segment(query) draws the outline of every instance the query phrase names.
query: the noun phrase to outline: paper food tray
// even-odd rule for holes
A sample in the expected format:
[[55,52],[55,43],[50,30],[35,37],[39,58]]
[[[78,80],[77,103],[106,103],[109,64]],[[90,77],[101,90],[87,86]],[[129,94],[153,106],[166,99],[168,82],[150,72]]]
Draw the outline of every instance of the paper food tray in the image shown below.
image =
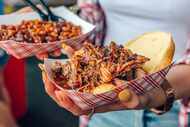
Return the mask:
[[79,92],[75,90],[70,90],[64,89],[58,85],[56,83],[53,79],[52,77],[52,73],[51,69],[52,65],[55,61],[59,61],[63,63],[67,60],[44,59],[46,60],[44,61],[45,69],[44,67],[46,73],[47,73],[49,80],[53,82],[56,86],[59,89],[66,92],[72,101],[82,109],[84,110],[88,110],[99,106],[105,105],[118,101],[118,93],[125,89],[126,88],[128,88],[132,90],[138,95],[142,95],[147,92],[155,88],[159,88],[159,87],[162,83],[164,81],[165,77],[172,65],[172,64],[161,70],[155,73],[147,75],[142,78],[139,78],[126,83],[121,85],[121,86],[116,87],[116,89],[109,91],[105,93],[94,95],[89,93],[85,93]]
[[[76,25],[80,25],[82,29],[82,35],[79,36],[74,38],[63,40],[61,43],[60,41],[45,43],[35,43],[37,44],[32,43],[18,42],[11,40],[4,41],[0,41],[0,47],[5,50],[8,54],[10,54],[19,59],[28,57],[41,53],[47,52],[51,52],[57,49],[61,48],[61,44],[64,42],[70,45],[76,45],[80,46],[83,41],[92,33],[95,27],[95,26],[83,20],[73,13],[63,6],[60,7],[58,7],[51,10],[57,15],[64,18],[67,21],[69,21]],[[33,12],[29,13],[19,14],[15,14],[1,15],[0,18],[0,25],[4,24],[6,25],[10,25],[18,24],[23,20],[29,20],[36,19],[40,19],[40,18],[37,13]]]

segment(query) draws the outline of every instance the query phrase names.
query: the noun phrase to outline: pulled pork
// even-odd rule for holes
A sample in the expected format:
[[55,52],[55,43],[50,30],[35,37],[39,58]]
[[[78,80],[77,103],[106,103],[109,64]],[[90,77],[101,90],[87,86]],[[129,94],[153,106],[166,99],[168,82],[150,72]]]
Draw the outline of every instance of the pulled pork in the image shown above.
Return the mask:
[[135,78],[135,73],[136,69],[141,68],[143,64],[149,60],[149,59],[143,56],[132,53],[132,51],[121,46],[116,45],[113,41],[109,46],[101,47],[95,46],[89,43],[84,43],[83,47],[80,50],[76,51],[74,55],[69,60],[67,63],[62,64],[59,62],[55,62],[52,69],[54,74],[54,80],[60,85],[64,88],[71,89],[76,89],[83,92],[90,92],[96,87],[103,83],[109,83],[113,81],[116,78],[129,81]]

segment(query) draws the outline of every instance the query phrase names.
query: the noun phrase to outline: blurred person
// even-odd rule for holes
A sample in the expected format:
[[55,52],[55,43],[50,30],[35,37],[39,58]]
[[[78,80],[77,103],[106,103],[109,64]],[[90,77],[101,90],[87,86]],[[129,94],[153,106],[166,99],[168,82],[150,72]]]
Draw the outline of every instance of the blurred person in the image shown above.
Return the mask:
[[[175,60],[182,58],[184,51],[186,54],[183,58],[184,63],[188,64],[189,54],[189,50],[185,51],[186,43],[188,41],[189,25],[189,19],[187,15],[190,10],[189,9],[190,1],[187,0],[183,1],[175,0],[167,2],[163,0],[159,1],[150,1],[146,2],[138,0],[132,1],[118,1],[100,0],[91,2],[87,1],[79,2],[81,9],[79,13],[83,18],[98,26],[97,27],[95,33],[92,37],[94,44],[99,45],[108,44],[111,40],[115,40],[119,44],[123,44],[128,40],[135,37],[140,34],[145,32],[156,31],[162,31],[171,32],[173,36],[176,43],[176,47]],[[88,126],[91,127],[101,126],[106,127],[121,127],[125,126],[134,127],[157,127],[155,126],[164,127],[169,127],[167,126],[177,127],[180,123],[180,126],[188,126],[187,105],[182,104],[176,101],[172,109],[167,113],[161,116],[158,116],[146,109],[147,108],[151,108],[145,102],[148,98],[152,98],[150,103],[153,107],[161,105],[165,102],[163,91],[153,91],[152,94],[139,98],[133,93],[133,98],[129,104],[125,102],[121,102],[111,105],[107,106],[103,106],[94,110],[99,113],[94,115],[89,122]],[[167,76],[167,79],[176,91],[176,99],[185,97],[189,97],[190,85],[189,77],[190,71],[189,65],[175,65],[170,71]],[[52,83],[48,80],[47,76],[43,72],[43,78],[46,90],[49,95],[62,107],[68,110],[74,114],[79,115],[88,114],[90,111],[83,111],[78,107],[69,99],[65,93],[56,89]],[[184,114],[179,117],[184,117],[178,121],[180,110],[180,106],[183,110]],[[81,127],[85,125],[89,121],[81,121]],[[139,109],[145,109],[147,110],[130,110],[135,109],[137,105]],[[181,78],[185,78],[184,82],[181,82]],[[73,52],[72,48],[70,46],[69,49]],[[105,41],[101,41],[105,38]]]
[[[1,69],[0,74],[0,127],[17,127],[15,120],[19,120],[24,116],[27,111],[26,83],[25,64],[25,59],[17,59],[11,56],[6,55],[4,51],[0,48],[0,64],[2,68],[0,68]],[[13,9],[9,8],[11,7],[10,5],[18,4],[14,2],[16,1],[7,1],[9,0],[5,1],[4,5],[9,6],[8,11],[6,8],[6,13],[10,13]],[[42,54],[44,53],[36,55],[38,59],[42,60],[46,57],[48,57],[48,54]],[[51,53],[51,55],[56,57],[61,55],[61,51],[60,50],[56,50],[56,51]],[[24,12],[30,11],[32,10],[27,8],[23,10],[25,11]],[[21,11],[15,12],[16,13],[22,13],[22,9]],[[4,9],[6,7],[3,7],[3,11]],[[1,8],[1,4],[0,2],[0,6]],[[4,13],[2,10],[2,14]]]
[[[10,107],[11,108],[10,110],[14,117],[14,118],[19,119],[24,116],[24,115],[26,112],[26,102],[25,83],[25,64],[24,60],[17,60],[16,58],[8,56],[5,51],[3,51],[0,47],[0,63],[1,77],[3,74],[4,78],[4,85],[2,86],[6,87],[7,90],[9,94],[11,102]],[[4,2],[6,2],[2,0],[0,0],[0,9],[1,7],[0,12],[2,14],[7,13],[8,10],[4,8],[6,8],[7,7]],[[15,86],[16,84],[16,88]],[[1,85],[0,87],[2,87]],[[9,10],[10,12],[10,9]],[[18,96],[15,96],[16,95]]]
[[[10,106],[11,109],[10,110],[12,113],[14,118],[17,120],[21,119],[25,114],[27,112],[27,108],[26,83],[26,66],[25,59],[17,59],[12,56],[7,55],[1,48],[0,51],[0,68],[4,77],[4,83],[10,98],[11,103]],[[56,51],[50,54],[54,56],[59,56],[61,55],[61,51],[59,50]],[[45,54],[45,56],[42,52],[42,54],[38,54],[36,57],[41,60],[49,54]],[[8,2],[7,0],[6,2]],[[4,5],[6,5],[5,3]],[[18,11],[17,13],[19,13]]]

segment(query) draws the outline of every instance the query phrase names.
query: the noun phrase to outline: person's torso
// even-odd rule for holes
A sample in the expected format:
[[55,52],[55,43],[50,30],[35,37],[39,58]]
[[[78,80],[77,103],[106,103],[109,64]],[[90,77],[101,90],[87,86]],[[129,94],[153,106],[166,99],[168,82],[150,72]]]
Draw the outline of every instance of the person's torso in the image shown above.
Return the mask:
[[106,17],[107,26],[108,30],[107,31],[107,35],[105,41],[106,44],[113,40],[120,44],[122,44],[137,36],[142,34],[146,32],[157,31],[162,31],[171,32],[174,38],[175,43],[176,47],[175,59],[177,59],[181,56],[185,49],[189,31],[190,31],[190,13],[189,15],[190,10],[189,5],[190,7],[190,0],[145,0],[147,1],[141,0],[127,0],[121,1],[99,0],[100,3],[105,13]]
[[153,113],[146,110],[147,111],[139,110],[129,110],[117,111],[105,113],[95,114],[91,119],[89,123],[88,127],[178,127],[178,121],[179,105],[180,107],[179,102],[175,102],[174,106],[173,107],[170,111],[165,114],[159,116]]
[[[157,31],[162,31],[171,32],[174,38],[176,46],[175,60],[176,59],[180,58],[185,49],[189,31],[190,31],[190,7],[189,9],[190,4],[190,0],[128,0],[119,1],[103,0],[99,0],[100,3],[105,13],[107,22],[107,35],[105,41],[106,44],[113,40],[120,44],[123,44],[137,36],[146,32]],[[94,115],[89,123],[89,127],[149,127],[153,127],[157,126],[162,127],[167,127],[171,126],[173,127],[177,127],[178,123],[179,104],[177,101],[171,111],[161,116],[157,116],[149,112],[142,111],[125,111],[111,112],[99,114]]]

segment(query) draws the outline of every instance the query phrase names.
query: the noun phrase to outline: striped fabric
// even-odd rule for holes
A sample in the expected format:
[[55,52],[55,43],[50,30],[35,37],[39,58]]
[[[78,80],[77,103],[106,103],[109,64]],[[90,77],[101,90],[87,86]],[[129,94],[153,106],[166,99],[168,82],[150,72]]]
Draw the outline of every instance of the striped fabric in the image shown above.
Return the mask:
[[[186,127],[190,126],[189,124],[190,122],[189,115],[190,117],[190,107],[189,102],[190,98],[186,98],[182,100],[181,99],[181,104],[179,116],[179,127]],[[187,41],[187,48],[185,52],[183,57],[177,62],[180,64],[190,64],[190,39]],[[188,36],[190,37],[190,35]]]
[[[84,19],[96,25],[96,31],[94,35],[93,35],[91,39],[94,38],[95,41],[97,45],[103,45],[99,42],[103,42],[104,37],[106,33],[106,24],[105,19],[106,19],[104,14],[103,11],[100,6],[96,0],[89,2],[81,4],[80,3],[81,11],[80,16]],[[181,105],[179,116],[179,127],[188,127],[188,124],[190,121],[188,118],[189,117],[188,113],[190,113],[190,108],[187,104],[189,99],[183,99]],[[187,49],[184,55],[181,60],[178,61],[178,63],[185,64],[190,64],[190,39],[187,43]],[[80,118],[80,127],[85,127],[89,124],[88,123],[89,120],[87,116]],[[186,104],[184,103],[185,101],[186,103]],[[151,83],[151,78],[150,81]]]
[[94,42],[95,45],[103,45],[103,41],[106,33],[106,24],[105,20],[106,20],[103,10],[102,10],[100,5],[95,1],[93,2],[85,2],[85,4],[81,4],[79,5],[80,9],[80,14],[79,12],[80,17],[96,26],[94,34],[89,37],[89,39],[93,42]]

